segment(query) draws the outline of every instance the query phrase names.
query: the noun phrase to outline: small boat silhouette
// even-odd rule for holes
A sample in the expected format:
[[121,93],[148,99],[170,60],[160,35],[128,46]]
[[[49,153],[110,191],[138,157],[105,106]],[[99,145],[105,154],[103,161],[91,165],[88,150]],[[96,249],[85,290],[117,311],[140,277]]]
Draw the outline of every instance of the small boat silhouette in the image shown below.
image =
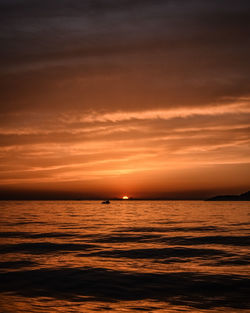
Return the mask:
[[102,204],[110,204],[110,201],[108,200],[104,201],[103,200]]

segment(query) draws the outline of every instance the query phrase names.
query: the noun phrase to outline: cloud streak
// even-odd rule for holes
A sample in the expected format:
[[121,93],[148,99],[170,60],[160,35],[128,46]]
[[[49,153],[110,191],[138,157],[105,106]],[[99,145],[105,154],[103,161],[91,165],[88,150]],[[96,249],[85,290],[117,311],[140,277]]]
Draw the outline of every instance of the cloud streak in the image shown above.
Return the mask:
[[[99,193],[107,197],[114,197],[127,190],[134,196],[141,195],[145,197],[152,190],[162,193],[170,191],[196,189],[201,186],[199,197],[207,196],[210,190],[243,192],[250,184],[246,174],[250,167],[249,152],[250,103],[249,84],[249,27],[250,7],[248,1],[182,1],[142,0],[130,1],[62,1],[10,1],[0,0],[1,29],[0,76],[1,89],[0,98],[0,183],[2,190],[0,196],[20,190],[44,190],[44,184],[48,184],[49,191],[63,192],[75,190],[80,197]],[[212,174],[217,177],[212,188]]]

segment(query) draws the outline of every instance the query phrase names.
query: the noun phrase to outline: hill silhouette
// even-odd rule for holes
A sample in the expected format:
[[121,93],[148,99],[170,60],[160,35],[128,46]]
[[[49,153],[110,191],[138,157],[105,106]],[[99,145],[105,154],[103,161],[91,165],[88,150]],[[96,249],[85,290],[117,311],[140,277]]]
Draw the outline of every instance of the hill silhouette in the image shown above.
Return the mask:
[[218,195],[214,197],[207,199],[207,201],[250,201],[250,191],[249,191],[239,195]]

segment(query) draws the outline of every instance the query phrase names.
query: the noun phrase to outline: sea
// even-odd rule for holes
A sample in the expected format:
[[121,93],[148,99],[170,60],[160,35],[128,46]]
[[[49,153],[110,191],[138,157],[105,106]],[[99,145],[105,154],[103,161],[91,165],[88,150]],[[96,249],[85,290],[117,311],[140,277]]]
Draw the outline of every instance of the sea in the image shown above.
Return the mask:
[[49,313],[70,312],[190,312],[250,312],[250,202],[170,201],[113,201],[109,204],[103,204],[99,201],[0,201],[0,313],[37,312]]

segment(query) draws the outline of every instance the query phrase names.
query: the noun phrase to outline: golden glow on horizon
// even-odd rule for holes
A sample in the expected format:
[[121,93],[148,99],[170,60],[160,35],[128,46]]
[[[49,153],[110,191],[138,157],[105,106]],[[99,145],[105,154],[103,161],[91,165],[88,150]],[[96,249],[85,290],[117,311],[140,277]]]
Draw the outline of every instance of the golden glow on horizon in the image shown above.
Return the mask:
[[122,200],[123,199],[124,200],[128,200],[128,196],[123,196]]

